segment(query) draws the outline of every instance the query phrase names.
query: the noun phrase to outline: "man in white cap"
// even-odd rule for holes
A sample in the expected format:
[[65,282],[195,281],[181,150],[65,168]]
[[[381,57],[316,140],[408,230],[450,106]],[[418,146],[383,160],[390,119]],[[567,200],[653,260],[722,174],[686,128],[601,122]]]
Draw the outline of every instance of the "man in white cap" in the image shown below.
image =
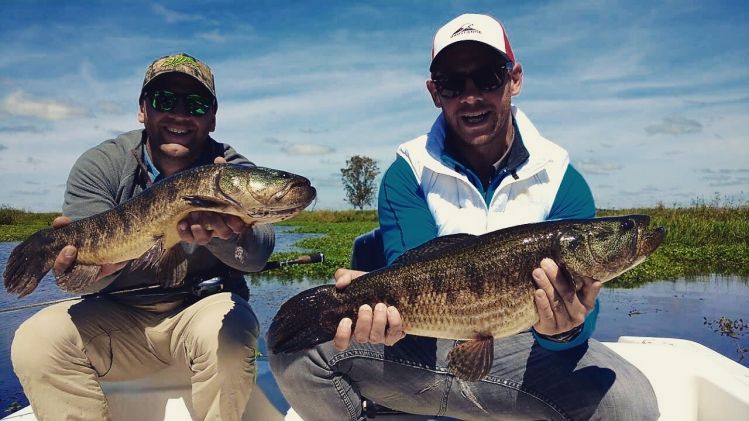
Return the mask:
[[[448,352],[460,342],[404,335],[398,309],[384,304],[360,307],[355,327],[349,318],[341,320],[334,340],[304,353],[271,356],[271,365],[281,388],[294,409],[306,420],[362,419],[375,404],[409,413],[469,419],[617,419],[645,420],[658,418],[657,402],[650,383],[637,369],[591,337],[597,319],[600,282],[588,279],[576,293],[553,260],[545,258],[532,273],[538,288],[534,296],[540,319],[530,331],[494,341],[494,361],[489,375],[478,382],[467,383],[449,374],[446,361]],[[392,262],[403,253],[438,236],[460,233],[480,234],[516,225],[554,219],[591,218],[595,213],[593,198],[585,179],[570,164],[567,151],[541,136],[527,117],[510,102],[521,91],[523,76],[502,23],[489,16],[465,13],[438,29],[433,42],[430,79],[425,82],[435,106],[442,110],[429,133],[398,146],[396,161],[386,170],[379,193],[379,232],[355,244],[353,269],[371,270]],[[363,272],[341,269],[336,274],[337,287],[343,288]]]

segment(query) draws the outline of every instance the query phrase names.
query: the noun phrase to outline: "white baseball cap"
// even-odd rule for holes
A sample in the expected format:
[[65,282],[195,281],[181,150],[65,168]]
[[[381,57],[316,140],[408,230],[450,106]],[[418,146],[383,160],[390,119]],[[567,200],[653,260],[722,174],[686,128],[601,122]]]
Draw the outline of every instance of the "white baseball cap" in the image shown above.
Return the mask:
[[441,52],[447,47],[455,43],[465,41],[476,41],[487,45],[495,49],[507,58],[510,62],[515,63],[515,58],[507,34],[502,24],[496,19],[488,15],[476,14],[463,14],[450,21],[439,29],[434,36],[432,51],[432,60],[430,66],[431,71],[437,56]]

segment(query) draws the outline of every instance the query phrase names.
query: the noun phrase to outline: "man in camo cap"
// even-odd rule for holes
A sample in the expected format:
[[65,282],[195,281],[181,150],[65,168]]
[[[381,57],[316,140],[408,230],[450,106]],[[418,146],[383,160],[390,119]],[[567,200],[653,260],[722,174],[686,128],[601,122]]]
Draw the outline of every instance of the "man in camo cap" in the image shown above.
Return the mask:
[[[15,371],[38,419],[111,419],[112,415],[99,382],[136,379],[173,365],[182,366],[191,377],[193,414],[197,419],[240,420],[254,385],[258,322],[247,300],[249,291],[241,275],[223,278],[223,291],[201,297],[161,290],[120,295],[106,295],[112,291],[156,283],[155,268],[135,269],[128,264],[106,264],[99,269],[95,291],[106,293],[99,298],[87,298],[49,306],[24,322],[17,331],[12,346],[12,360]],[[215,129],[217,103],[213,75],[209,67],[193,57],[180,53],[156,59],[147,69],[139,99],[138,121],[145,127],[125,133],[90,149],[79,158],[69,174],[62,216],[52,224],[56,227],[108,210],[125,202],[166,177],[199,165],[227,162],[237,164],[254,165],[228,145],[216,141],[208,135]],[[245,226],[239,218],[208,212],[193,212],[178,224],[178,229],[187,256],[189,287],[225,271],[228,266],[247,272],[260,271],[274,248],[274,233],[270,225]],[[76,248],[69,244],[60,251],[54,266],[56,276],[71,270],[76,258]],[[248,251],[251,257],[240,263],[233,255],[238,245]]]
[[183,53],[165,56],[155,60],[147,69],[145,75],[143,83],[143,90],[152,80],[161,75],[176,72],[182,73],[191,76],[203,85],[215,99],[216,95],[215,90],[214,77],[209,67],[200,61],[191,56]]

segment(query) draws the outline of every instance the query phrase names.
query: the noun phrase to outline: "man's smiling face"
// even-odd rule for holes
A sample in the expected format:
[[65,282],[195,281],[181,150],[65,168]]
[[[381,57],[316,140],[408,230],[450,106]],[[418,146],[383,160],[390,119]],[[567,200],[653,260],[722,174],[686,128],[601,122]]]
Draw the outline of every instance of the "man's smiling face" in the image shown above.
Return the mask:
[[161,169],[160,163],[164,160],[180,164],[186,168],[199,157],[210,132],[215,131],[215,123],[216,107],[212,106],[205,115],[191,115],[185,102],[185,96],[191,94],[198,94],[207,98],[213,97],[201,83],[189,76],[179,73],[169,73],[158,77],[148,84],[146,92],[150,93],[160,90],[171,91],[180,97],[171,111],[159,111],[153,107],[149,95],[142,99],[138,116],[140,122],[144,124],[148,137],[148,149],[155,164]]
[[[498,89],[488,91],[479,89],[471,78],[467,78],[460,94],[452,98],[441,96],[433,80],[428,81],[427,86],[436,106],[441,108],[449,126],[461,141],[469,146],[480,147],[496,142],[505,142],[502,137],[511,122],[511,97],[519,92],[520,80],[515,78],[514,71],[520,71],[519,66],[508,74],[503,69],[503,82]],[[487,68],[496,68],[504,64],[496,51],[485,45],[474,42],[462,42],[449,47],[441,52],[435,65],[433,75],[454,74],[469,75]]]

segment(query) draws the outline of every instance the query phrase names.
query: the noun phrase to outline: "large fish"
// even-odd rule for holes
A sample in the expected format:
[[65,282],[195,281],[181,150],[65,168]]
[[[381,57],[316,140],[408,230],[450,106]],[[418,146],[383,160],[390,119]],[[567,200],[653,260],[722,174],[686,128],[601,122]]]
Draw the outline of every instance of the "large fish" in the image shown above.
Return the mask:
[[648,229],[649,217],[644,215],[626,216],[533,223],[500,230],[477,236],[462,234],[439,237],[405,253],[390,266],[361,276],[345,289],[338,290],[332,285],[319,286],[300,293],[283,304],[273,320],[267,336],[267,343],[274,353],[296,352],[333,339],[339,320],[346,316],[355,321],[358,308],[364,304],[373,305],[380,302],[397,307],[401,315],[405,332],[414,335],[467,341],[453,349],[448,356],[448,369],[461,379],[472,381],[480,380],[489,372],[493,359],[493,339],[509,336],[530,329],[539,319],[533,299],[535,287],[531,273],[545,257],[553,258],[567,277],[580,289],[584,276],[605,282],[638,265],[659,246],[665,236],[664,228]]
[[[100,265],[134,260],[133,267],[157,267],[157,279],[162,286],[173,287],[181,284],[186,273],[187,263],[183,248],[179,245],[178,222],[194,211],[210,211],[239,217],[247,224],[276,222],[291,218],[311,203],[317,194],[308,179],[297,175],[269,168],[222,164],[203,166],[183,171],[154,185],[129,201],[107,211],[79,220],[59,229],[46,229],[36,233],[17,246],[8,258],[4,275],[5,286],[8,291],[23,296],[32,292],[46,273],[50,270],[59,251],[68,243],[78,247],[77,261],[72,270],[57,279],[59,287],[71,292],[80,292],[95,281]],[[234,256],[241,262],[245,257],[245,251],[238,247]]]

